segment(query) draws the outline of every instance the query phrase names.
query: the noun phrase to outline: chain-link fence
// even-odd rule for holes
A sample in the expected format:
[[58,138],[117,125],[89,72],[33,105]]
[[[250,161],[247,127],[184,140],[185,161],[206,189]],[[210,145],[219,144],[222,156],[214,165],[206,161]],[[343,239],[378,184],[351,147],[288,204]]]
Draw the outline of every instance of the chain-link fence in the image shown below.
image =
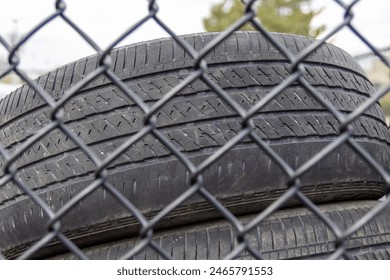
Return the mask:
[[[370,253],[378,243],[380,255],[385,259],[389,240],[387,208],[390,200],[377,201],[389,188],[388,156],[389,139],[377,101],[390,90],[388,81],[373,93],[361,70],[344,53],[324,43],[340,30],[348,29],[369,47],[388,71],[390,63],[387,57],[355,29],[353,24],[355,1],[348,5],[334,0],[345,12],[343,20],[319,41],[268,33],[255,18],[254,1],[247,1],[242,17],[222,33],[207,35],[179,36],[159,19],[159,1],[148,1],[145,17],[131,26],[106,49],[102,49],[66,14],[66,1],[56,1],[53,12],[12,46],[0,35],[0,45],[8,51],[9,66],[0,73],[0,79],[13,71],[27,84],[2,100],[1,107],[1,220],[1,258],[94,258],[95,252],[107,251],[105,258],[198,258],[289,258],[278,250],[293,242],[292,251],[321,258],[358,258],[365,242]],[[63,21],[99,54],[60,68],[33,81],[20,69],[18,51],[38,32],[57,18]],[[171,39],[154,41],[119,49],[113,48],[148,21],[154,21],[170,35]],[[225,198],[232,188],[245,189],[252,183],[257,189],[266,186],[261,195],[254,189]],[[256,32],[234,33],[247,22],[255,28]],[[218,185],[223,190],[216,194],[210,189]],[[186,114],[197,109],[197,119]],[[216,112],[222,108],[228,113],[220,116]],[[180,254],[176,255],[175,244],[180,244]],[[312,249],[310,235],[317,243]],[[149,61],[159,61],[148,68]],[[307,113],[308,105],[316,109]],[[343,210],[336,208],[343,201]],[[321,243],[322,235],[329,239]],[[213,117],[214,123],[205,122]]]

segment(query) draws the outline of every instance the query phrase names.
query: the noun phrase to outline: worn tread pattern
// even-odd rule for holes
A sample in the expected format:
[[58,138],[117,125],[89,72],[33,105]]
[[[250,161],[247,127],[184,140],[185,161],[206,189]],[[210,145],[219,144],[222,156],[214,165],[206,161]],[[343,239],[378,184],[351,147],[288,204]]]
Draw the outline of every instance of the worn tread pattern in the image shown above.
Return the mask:
[[[253,249],[261,253],[265,259],[326,259],[336,248],[336,239],[331,229],[311,211],[306,208],[292,208],[276,212],[259,224],[250,232],[246,235],[247,241]],[[199,260],[206,259],[211,260],[222,259],[238,246],[237,237],[237,231],[232,224],[225,220],[220,220],[191,225],[154,233],[153,239],[173,260]],[[377,259],[386,260],[390,259],[390,222],[388,218],[390,211],[388,206],[384,211],[366,224],[354,234],[346,240],[346,247],[349,254],[355,259]],[[344,202],[320,205],[319,207],[324,215],[332,221],[334,225],[343,231],[349,228],[371,210],[381,202],[375,201],[361,201],[357,202]],[[112,242],[82,249],[88,258],[101,260],[108,259],[119,259],[140,242],[141,238],[131,238]],[[138,260],[154,260],[163,259],[162,255],[149,246],[132,258]],[[68,252],[51,258],[54,259],[62,259],[69,260],[78,258]],[[240,221],[245,224],[251,221],[256,215],[240,216]],[[252,259],[255,257],[245,250],[237,259]]]
[[[295,82],[253,116],[255,133],[261,137],[294,168],[298,168],[339,136],[339,125],[335,118],[309,93]],[[181,91],[156,113],[157,127],[169,140],[195,164],[199,164],[237,134],[241,128],[237,114],[202,81],[196,80]],[[217,47],[206,57],[209,67],[208,76],[229,94],[231,98],[247,110],[266,97],[271,90],[291,74],[288,61],[257,32],[237,32]],[[189,187],[188,173],[171,152],[152,136],[148,134],[122,154],[108,169],[108,180],[150,218]],[[249,139],[245,139],[203,173],[206,189],[236,214],[245,214],[262,209],[286,190],[287,175]],[[143,112],[105,77],[101,76],[86,86],[64,105],[65,116],[64,123],[102,159],[132,135],[143,127]],[[16,162],[19,170],[16,176],[37,192],[55,211],[93,181],[95,167],[87,156],[62,132],[55,129],[25,151]],[[193,60],[170,38],[122,47],[111,52],[112,69],[134,93],[150,106],[184,80],[192,71]],[[384,181],[352,149],[344,145],[321,161],[307,174],[301,178],[303,191],[316,203],[339,200],[378,198],[384,194]],[[374,89],[360,68],[348,54],[333,46],[324,44],[306,59],[304,79],[319,91],[324,98],[345,114],[352,112],[368,100]],[[139,225],[105,190],[98,189],[75,207],[62,221],[62,231],[72,238],[83,239],[86,244],[98,239],[112,238],[127,234],[136,234]],[[11,182],[0,189],[0,247],[6,254],[15,255],[27,246],[44,235],[47,219],[33,202]],[[25,85],[0,101],[0,144],[12,152],[51,121],[51,110],[31,88]],[[388,168],[390,135],[380,106],[377,102],[353,123],[352,137],[379,163]],[[59,68],[37,79],[37,83],[57,101],[66,91],[97,67],[99,56],[91,56]],[[193,197],[158,226],[171,226],[215,218],[219,215],[211,205],[198,197]],[[313,40],[298,36],[275,34],[275,38],[296,55]],[[217,34],[197,34],[181,37],[198,51]],[[2,175],[4,162],[0,158],[0,175]],[[291,200],[288,205],[295,205],[297,201]]]
[[[257,102],[263,99],[270,90],[291,74],[287,69],[287,63],[282,68],[279,64],[277,70],[270,65],[251,67],[246,65],[222,69],[219,67],[210,74],[211,78],[227,91],[241,89],[242,93],[232,95],[233,99],[247,110]],[[65,105],[65,123],[79,122],[87,118],[91,119],[102,114],[125,108],[131,108],[133,117],[137,119],[135,125],[138,130],[142,123],[142,113],[140,109],[129,102],[123,94],[114,87],[104,87],[94,91],[90,90],[78,95]],[[305,79],[312,85],[317,87],[319,91],[324,93],[324,99],[333,103],[337,109],[348,112],[355,110],[359,105],[366,101],[370,93],[368,81],[350,73],[343,73],[339,69],[331,71],[328,75],[333,78],[328,81],[323,78],[319,81],[320,74],[319,69],[324,71],[325,67],[313,67],[317,75],[306,75]],[[193,117],[203,117],[214,109],[213,104],[223,107],[227,116],[235,113],[224,104],[222,100],[210,92],[206,85],[202,81],[187,86],[174,100],[179,100],[170,104],[156,115],[160,118],[159,122],[169,126],[169,122],[182,123],[177,117],[189,115],[188,111],[193,107],[202,115]],[[3,146],[8,147],[19,144],[39,130],[43,126],[50,122],[50,109],[46,107],[30,112],[30,119],[18,117],[19,119],[1,126],[1,137],[4,141]],[[295,110],[307,111],[316,109],[326,111],[311,95],[298,88],[291,88],[276,98],[261,112],[275,112],[283,110],[289,110],[293,105]],[[127,85],[134,92],[141,96],[144,101],[151,105],[185,79],[185,75],[178,76],[170,75],[164,77],[140,82],[132,82]],[[378,103],[366,113],[376,118],[383,119],[383,113]],[[341,78],[342,74],[350,84],[343,86]],[[199,98],[194,99],[195,105],[190,102],[194,95]],[[203,97],[199,97],[199,91],[204,91]],[[259,85],[263,88],[262,92],[258,89]],[[312,71],[312,67],[308,67],[308,72]],[[230,72],[229,76],[225,72]],[[265,78],[263,73],[267,74]]]
[[[126,46],[113,50],[110,55],[114,63],[113,67],[114,73],[123,80],[174,69],[191,68],[194,60],[171,38],[166,38]],[[263,37],[255,32],[236,32],[213,50],[206,60],[210,65],[214,64],[230,62],[233,56],[234,61],[285,61],[285,57],[271,44]],[[94,55],[61,67],[42,76],[37,79],[37,84],[50,94],[57,100],[61,98],[65,89],[76,83],[97,67],[99,57]],[[20,101],[16,107],[14,94],[6,96],[0,103],[0,125],[34,108],[46,105],[29,86],[25,85],[16,91]],[[306,61],[328,63],[349,69],[362,75],[363,71],[358,64],[354,63],[353,58],[340,49],[323,43]],[[274,34],[274,38],[281,44],[286,46],[294,55],[314,42],[314,40],[300,36],[280,34]],[[219,34],[209,33],[207,34],[195,34],[181,37],[196,50],[200,50]],[[104,76],[100,76],[83,89],[93,88],[111,83]]]

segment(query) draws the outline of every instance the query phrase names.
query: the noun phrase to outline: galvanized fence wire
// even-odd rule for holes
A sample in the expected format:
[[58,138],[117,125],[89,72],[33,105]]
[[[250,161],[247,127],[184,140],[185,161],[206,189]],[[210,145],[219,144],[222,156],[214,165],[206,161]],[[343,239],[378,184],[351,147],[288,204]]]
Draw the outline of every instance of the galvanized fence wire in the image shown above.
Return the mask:
[[[365,71],[373,84],[378,88],[382,87],[389,83],[390,79],[390,72],[387,66],[382,62],[381,58],[377,56],[377,54],[371,51],[366,53],[354,56],[355,59],[361,66]],[[381,54],[382,57],[389,59],[390,55],[390,46],[378,50]]]
[[[108,192],[138,220],[142,227],[138,235],[143,239],[124,255],[123,259],[130,259],[148,246],[169,260],[169,255],[153,239],[153,230],[159,222],[178,206],[196,194],[201,196],[223,215],[236,229],[238,246],[226,256],[226,260],[237,258],[245,250],[249,251],[255,258],[262,259],[262,254],[247,242],[247,233],[253,229],[292,198],[298,199],[328,226],[336,237],[336,248],[328,259],[351,258],[346,248],[345,240],[352,235],[383,210],[390,203],[389,199],[383,201],[351,227],[344,231],[334,225],[332,221],[307,197],[300,191],[301,187],[300,178],[322,159],[342,145],[346,144],[383,178],[388,190],[390,182],[390,175],[384,167],[373,159],[367,151],[351,137],[352,123],[390,90],[390,84],[380,89],[356,110],[348,114],[341,113],[302,77],[306,70],[302,61],[340,30],[349,28],[356,36],[356,40],[360,40],[367,45],[386,67],[390,68],[390,60],[385,56],[355,28],[352,22],[354,9],[359,0],[346,4],[339,0],[333,0],[345,11],[343,20],[320,40],[309,46],[297,55],[293,54],[277,42],[273,37],[255,18],[255,0],[244,2],[245,10],[241,18],[211,41],[201,51],[196,51],[160,19],[158,1],[150,0],[145,3],[148,11],[142,19],[135,23],[105,49],[101,49],[66,13],[66,1],[57,0],[53,13],[43,20],[20,39],[15,45],[11,45],[0,35],[0,44],[7,50],[9,66],[0,73],[0,79],[13,71],[38,94],[51,107],[51,123],[43,127],[33,136],[23,143],[13,153],[0,146],[0,153],[6,163],[3,167],[4,174],[0,180],[0,188],[11,181],[35,202],[50,219],[47,228],[47,234],[23,253],[18,259],[28,259],[45,246],[57,238],[68,250],[81,259],[87,258],[80,248],[61,232],[61,220],[69,211],[89,194],[101,188]],[[340,122],[340,130],[337,139],[329,144],[304,164],[295,170],[262,139],[254,133],[253,115],[264,107],[290,85],[297,82]],[[215,82],[208,78],[208,66],[204,57],[226,38],[247,23],[251,24],[256,30],[266,37],[273,46],[290,61],[291,75],[277,86],[262,100],[257,103],[250,110],[246,110],[237,103]],[[233,147],[249,136],[288,176],[288,190],[247,224],[243,223],[204,188],[202,172]],[[166,104],[186,86],[197,79],[201,80],[240,116],[242,129],[220,149],[197,166],[192,162],[163,134],[156,127],[156,112]],[[193,70],[184,80],[153,105],[149,106],[117,77],[111,69],[110,51],[123,40],[148,21],[154,21],[194,59]],[[184,193],[176,198],[155,216],[148,219],[107,180],[107,168],[114,161],[128,148],[150,133],[175,155],[190,173],[190,185]],[[63,106],[73,98],[77,92],[100,75],[104,75],[141,109],[145,115],[143,128],[133,135],[106,158],[102,160],[69,128],[64,123],[64,111]],[[90,159],[96,165],[95,180],[57,211],[53,211],[46,202],[35,193],[30,186],[17,177],[18,170],[17,159],[31,146],[53,130],[60,130],[72,140]],[[68,26],[100,55],[98,67],[69,89],[62,98],[56,101],[21,69],[18,51],[32,37],[55,19],[62,19]],[[0,258],[6,258],[0,254]]]
[[[384,87],[390,83],[390,70],[387,65],[382,62],[381,58],[377,56],[375,52],[370,51],[370,52],[365,53],[354,57],[367,74],[371,82],[372,82],[376,89],[380,89]],[[390,95],[386,94],[382,100],[381,98],[381,103],[384,113],[386,117],[386,121],[389,126],[390,122]],[[389,59],[390,57],[390,46],[384,48],[378,49],[382,57]]]

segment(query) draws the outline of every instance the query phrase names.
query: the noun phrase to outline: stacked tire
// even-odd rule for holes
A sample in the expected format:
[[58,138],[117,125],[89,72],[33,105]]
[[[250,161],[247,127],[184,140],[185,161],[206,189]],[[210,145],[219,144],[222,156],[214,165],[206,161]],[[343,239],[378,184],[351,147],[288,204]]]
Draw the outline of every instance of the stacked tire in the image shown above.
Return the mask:
[[[336,118],[309,92],[295,81],[251,117],[256,132],[293,170],[299,168],[340,136],[340,125]],[[341,230],[346,230],[379,204],[378,199],[385,195],[385,181],[366,161],[347,145],[343,144],[322,159],[300,178],[302,192]],[[156,113],[156,128],[192,162],[198,165],[217,151],[242,129],[240,116],[205,83],[199,79],[186,86]],[[249,222],[288,190],[288,175],[249,137],[228,151],[203,172],[203,187],[244,223]],[[251,108],[291,75],[290,61],[258,32],[236,32],[211,51],[205,58],[208,65],[208,78],[220,87],[246,111]],[[152,218],[190,187],[189,173],[179,159],[152,135],[148,134],[129,148],[108,167],[107,180],[147,217]],[[102,160],[144,126],[144,112],[109,79],[102,74],[76,93],[63,107],[65,114],[64,124]],[[94,181],[95,166],[84,152],[63,131],[53,130],[23,152],[16,162],[18,170],[15,176],[26,184],[56,211]],[[237,246],[237,231],[213,205],[199,195],[194,195],[178,206],[154,227],[153,240],[174,259],[222,259]],[[141,240],[138,234],[141,225],[118,200],[101,187],[90,194],[61,219],[61,232],[71,239],[92,259],[116,259],[122,257]],[[131,90],[149,106],[154,104],[192,73],[195,60],[170,38],[140,43],[119,48],[111,52],[112,70]],[[281,209],[259,224],[247,236],[247,242],[266,258],[277,259],[304,258],[325,258],[335,250],[337,242],[332,230],[293,196]],[[351,113],[368,100],[374,89],[357,63],[345,52],[329,44],[324,44],[302,61],[306,71],[302,76],[323,98],[344,114]],[[0,250],[7,258],[15,258],[46,235],[48,219],[34,202],[13,183],[9,182],[0,188]],[[2,100],[0,106],[0,144],[12,153],[51,121],[51,108],[26,84]],[[379,103],[372,106],[353,122],[352,138],[380,165],[389,171],[390,137]],[[390,222],[387,218],[390,210],[388,207],[345,241],[350,256],[359,259],[389,259]],[[98,67],[99,55],[94,55],[64,66],[38,78],[37,83],[57,101],[74,85]],[[296,55],[315,41],[301,36],[273,34],[277,42]],[[76,258],[55,240],[36,253],[35,258]],[[180,37],[198,52],[219,34],[203,33]],[[155,250],[149,247],[132,258],[137,259],[158,259],[163,257]],[[246,250],[238,258],[254,258]],[[4,172],[5,160],[1,158],[1,176]]]

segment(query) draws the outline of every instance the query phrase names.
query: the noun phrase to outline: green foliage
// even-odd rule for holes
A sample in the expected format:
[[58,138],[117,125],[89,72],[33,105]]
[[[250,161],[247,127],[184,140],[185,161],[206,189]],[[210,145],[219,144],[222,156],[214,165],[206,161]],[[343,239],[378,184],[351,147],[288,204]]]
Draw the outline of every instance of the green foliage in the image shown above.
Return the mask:
[[381,99],[380,103],[383,109],[384,113],[387,118],[390,118],[390,95],[387,95],[387,96],[382,99]]
[[[258,1],[255,7],[257,12],[257,18],[264,27],[269,31],[296,34],[313,37],[316,37],[325,30],[325,26],[324,25],[314,28],[310,25],[313,18],[323,10],[313,10],[310,5],[312,0],[264,0],[262,1]],[[241,0],[222,0],[222,2],[216,4],[211,7],[210,15],[203,20],[204,26],[207,31],[220,31],[224,30],[235,22],[243,15],[245,6]],[[240,29],[244,30],[254,30],[253,25],[247,24]]]

